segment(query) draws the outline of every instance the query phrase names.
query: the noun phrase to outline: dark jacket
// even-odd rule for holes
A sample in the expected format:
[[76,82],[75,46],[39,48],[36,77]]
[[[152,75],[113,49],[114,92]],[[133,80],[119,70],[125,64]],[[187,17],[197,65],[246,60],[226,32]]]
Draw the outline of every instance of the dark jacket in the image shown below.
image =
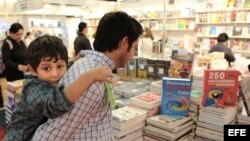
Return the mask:
[[[2,50],[3,60],[4,63],[6,67],[5,72],[7,74],[5,74],[7,81],[13,81],[21,79],[25,79],[24,78],[23,72],[18,70],[18,64],[27,65],[26,50],[26,46],[24,42],[22,41],[18,42],[11,38],[12,37],[7,37],[3,42]],[[11,48],[6,40],[6,39],[10,41],[12,43],[13,47],[14,48]]]
[[80,33],[76,38],[74,42],[74,46],[75,54],[76,56],[80,51],[81,50],[92,50],[91,45],[89,40],[84,34]]
[[213,48],[209,50],[209,53],[216,52],[224,52],[225,54],[224,58],[229,62],[229,65],[230,63],[235,61],[235,58],[231,50],[231,48],[230,50],[227,46],[226,48],[222,43],[217,43]]

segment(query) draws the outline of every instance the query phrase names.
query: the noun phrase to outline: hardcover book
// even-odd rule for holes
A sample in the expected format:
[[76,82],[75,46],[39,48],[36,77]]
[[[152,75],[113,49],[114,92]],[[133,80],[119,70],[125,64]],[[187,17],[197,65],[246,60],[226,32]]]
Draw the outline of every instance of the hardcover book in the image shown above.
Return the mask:
[[163,81],[162,86],[163,87],[161,103],[162,103],[161,110],[161,114],[165,115],[174,116],[178,116],[182,117],[188,115],[190,102],[191,88],[191,80],[187,79],[174,78],[170,78],[164,77],[162,81]]
[[203,93],[202,100],[202,105],[206,107],[207,106],[213,106],[223,108],[223,107],[236,106],[238,89],[238,82],[239,72],[235,70],[205,70],[204,73]]

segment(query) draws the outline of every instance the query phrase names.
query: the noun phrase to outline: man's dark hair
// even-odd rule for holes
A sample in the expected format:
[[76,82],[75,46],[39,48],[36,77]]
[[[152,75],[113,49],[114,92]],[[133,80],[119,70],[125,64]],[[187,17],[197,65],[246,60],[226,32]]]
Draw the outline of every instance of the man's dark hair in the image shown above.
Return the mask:
[[23,29],[23,26],[21,24],[17,23],[13,23],[10,27],[9,32],[12,33],[16,33],[21,29]]
[[83,22],[80,22],[78,26],[78,32],[82,32],[86,27],[87,29],[87,23]]
[[220,42],[224,42],[228,40],[229,38],[227,34],[226,33],[222,33],[218,35],[220,36],[217,37],[217,41]]
[[61,39],[55,36],[45,35],[39,37],[32,42],[31,43],[27,49],[27,55],[28,63],[36,72],[36,70],[40,63],[42,59],[46,58],[48,57],[49,59],[45,61],[51,61],[49,60],[55,59],[55,63],[56,62],[60,59],[65,61],[67,65],[68,59],[68,55],[66,46],[63,43]]
[[128,38],[129,45],[128,52],[131,48],[133,42],[136,41],[143,31],[143,29],[140,23],[136,20],[124,12],[118,11],[116,12],[111,12],[104,15],[101,19],[97,28],[97,29],[94,42],[94,48],[96,51],[103,52],[107,51],[110,52],[117,49],[119,41],[123,39],[123,38],[127,36]]

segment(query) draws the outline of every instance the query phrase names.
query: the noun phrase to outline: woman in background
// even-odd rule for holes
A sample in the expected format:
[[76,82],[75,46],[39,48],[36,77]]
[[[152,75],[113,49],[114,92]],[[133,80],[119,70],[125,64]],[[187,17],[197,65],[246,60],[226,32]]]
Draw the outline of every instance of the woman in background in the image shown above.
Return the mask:
[[152,32],[150,28],[145,28],[143,32],[142,38],[140,39],[138,47],[139,51],[138,56],[147,57],[147,56],[151,56],[151,54],[153,51],[153,42],[154,38]]
[[26,46],[23,40],[22,39],[24,30],[22,25],[18,23],[13,23],[10,28],[9,30],[10,36],[7,37],[3,42],[2,50],[3,60],[4,63],[6,68],[5,70],[5,74],[7,81],[13,81],[21,79],[24,79],[24,75],[23,73],[28,71],[28,69],[26,57]]

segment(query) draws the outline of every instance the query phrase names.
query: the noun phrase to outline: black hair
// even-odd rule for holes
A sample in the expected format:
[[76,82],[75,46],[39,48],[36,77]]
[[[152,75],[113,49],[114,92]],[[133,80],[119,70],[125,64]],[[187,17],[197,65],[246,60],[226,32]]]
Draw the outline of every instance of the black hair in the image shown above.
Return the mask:
[[87,23],[83,22],[80,22],[78,26],[78,33],[81,33],[86,27],[87,29]]
[[220,42],[224,42],[228,40],[229,38],[227,34],[226,33],[222,33],[218,35],[220,36],[217,37],[217,41]]
[[123,39],[123,38],[127,36],[129,45],[128,52],[131,48],[133,42],[136,41],[143,31],[143,29],[140,23],[136,20],[124,12],[120,11],[116,11],[118,12],[113,12],[107,13],[102,17],[97,28],[95,36],[94,45],[93,43],[95,51],[103,52],[108,51],[110,52],[117,49],[119,41]]
[[16,33],[21,29],[23,29],[23,26],[21,24],[17,23],[13,23],[10,27],[9,32],[12,33]]
[[25,36],[25,40],[30,34],[31,36],[31,32],[27,32]]
[[36,70],[40,63],[43,58],[50,57],[48,58],[50,59],[45,61],[50,61],[50,60],[55,59],[55,63],[56,62],[60,59],[64,60],[66,63],[67,65],[68,59],[68,55],[66,46],[63,43],[61,39],[55,36],[45,35],[44,35],[37,38],[28,46],[27,51],[27,55],[28,63],[36,72]]

